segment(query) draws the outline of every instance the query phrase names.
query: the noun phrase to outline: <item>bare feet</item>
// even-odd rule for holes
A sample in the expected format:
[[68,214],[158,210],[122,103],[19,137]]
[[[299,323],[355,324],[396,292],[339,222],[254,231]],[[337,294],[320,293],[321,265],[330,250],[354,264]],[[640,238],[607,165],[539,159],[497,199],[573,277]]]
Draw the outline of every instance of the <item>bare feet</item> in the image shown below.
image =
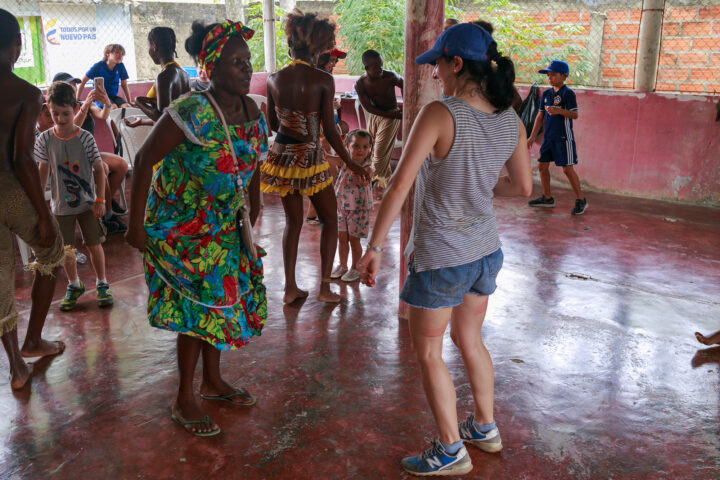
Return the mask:
[[290,289],[286,289],[285,293],[283,297],[283,303],[288,304],[293,302],[298,299],[305,298],[309,295],[308,291],[302,290],[296,287]]
[[22,357],[42,357],[62,354],[65,349],[65,344],[61,341],[49,341],[42,339],[35,344],[28,345],[27,341],[20,350]]
[[211,436],[221,432],[219,426],[209,419],[207,415],[202,412],[195,402],[180,402],[178,399],[171,410],[171,416],[174,421],[179,424],[188,432],[194,435],[203,436]]
[[240,406],[253,406],[256,402],[256,398],[244,389],[234,387],[221,379],[215,386],[204,382],[201,384],[200,391],[201,397],[207,400],[219,400],[228,402]]
[[329,303],[339,303],[342,298],[341,296],[332,292],[329,289],[325,290],[321,290],[317,296],[317,300],[322,302]]
[[33,368],[32,364],[28,365],[23,360],[19,366],[18,364],[14,371],[11,371],[10,380],[11,388],[14,390],[18,390],[23,388],[27,383],[31,377],[33,373]]
[[695,332],[696,339],[701,343],[707,345],[720,344],[720,331],[719,331],[707,337],[702,334],[698,332]]

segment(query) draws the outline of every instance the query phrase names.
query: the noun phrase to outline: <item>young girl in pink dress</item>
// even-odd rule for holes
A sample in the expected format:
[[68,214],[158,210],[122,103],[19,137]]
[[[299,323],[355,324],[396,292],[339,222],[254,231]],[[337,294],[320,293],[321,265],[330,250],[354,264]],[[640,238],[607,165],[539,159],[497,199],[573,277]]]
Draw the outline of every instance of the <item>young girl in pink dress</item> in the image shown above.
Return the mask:
[[[369,182],[358,177],[342,162],[338,162],[339,171],[334,187],[337,200],[338,226],[338,234],[340,265],[331,272],[331,278],[351,282],[359,280],[359,274],[356,268],[356,263],[362,255],[362,247],[359,238],[367,238],[369,231],[369,223],[372,210],[372,190]],[[345,140],[345,144],[354,162],[362,166],[372,178],[371,154],[373,139],[369,132],[358,129],[348,133]],[[347,266],[349,250],[352,250],[352,264],[349,270]]]

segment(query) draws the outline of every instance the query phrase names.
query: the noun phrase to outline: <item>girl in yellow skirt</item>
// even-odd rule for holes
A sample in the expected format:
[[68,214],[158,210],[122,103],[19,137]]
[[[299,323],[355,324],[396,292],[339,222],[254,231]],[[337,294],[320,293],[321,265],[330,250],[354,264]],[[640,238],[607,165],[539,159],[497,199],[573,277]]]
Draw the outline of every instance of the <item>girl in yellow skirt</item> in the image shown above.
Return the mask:
[[278,134],[261,169],[261,190],[267,193],[277,193],[281,196],[286,219],[283,241],[283,255],[285,271],[285,293],[282,301],[289,303],[307,296],[308,292],[300,289],[296,283],[295,270],[299,238],[303,222],[303,195],[307,195],[315,208],[323,226],[320,241],[322,281],[317,299],[324,302],[340,302],[340,297],[329,289],[330,275],[337,245],[337,230],[336,197],[331,187],[333,179],[319,139],[321,122],[326,139],[351,171],[368,180],[368,174],[361,166],[352,161],[334,124],[333,102],[335,90],[333,76],[313,67],[319,55],[332,49],[335,44],[335,25],[327,19],[319,19],[316,14],[305,14],[296,9],[287,16],[285,26],[290,54],[293,59],[290,65],[269,76],[267,83],[269,125]]

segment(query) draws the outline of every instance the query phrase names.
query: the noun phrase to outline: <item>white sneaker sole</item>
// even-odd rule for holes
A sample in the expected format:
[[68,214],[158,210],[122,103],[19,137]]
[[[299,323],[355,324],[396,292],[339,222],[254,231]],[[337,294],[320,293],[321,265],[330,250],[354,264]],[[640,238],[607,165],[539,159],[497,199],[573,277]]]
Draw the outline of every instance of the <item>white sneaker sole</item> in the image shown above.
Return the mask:
[[472,470],[473,466],[471,462],[460,465],[444,470],[426,473],[414,472],[403,467],[404,470],[412,475],[417,476],[450,476],[463,475],[468,473]]
[[485,442],[478,440],[464,440],[464,442],[487,453],[496,453],[501,451],[503,447],[502,442],[494,443]]

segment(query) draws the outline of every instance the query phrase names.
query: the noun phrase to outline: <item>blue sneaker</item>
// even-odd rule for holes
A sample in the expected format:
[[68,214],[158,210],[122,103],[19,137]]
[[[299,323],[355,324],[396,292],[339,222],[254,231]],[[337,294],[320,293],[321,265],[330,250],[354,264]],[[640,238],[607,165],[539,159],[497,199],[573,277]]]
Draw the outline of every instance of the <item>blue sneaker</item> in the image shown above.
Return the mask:
[[401,462],[403,469],[412,475],[421,476],[441,476],[462,475],[470,472],[473,467],[470,456],[464,446],[454,455],[449,455],[444,449],[438,438],[431,441],[431,447],[427,450],[416,456],[404,458]]
[[482,433],[477,430],[474,425],[474,416],[472,413],[466,420],[459,425],[460,436],[463,441],[484,451],[490,453],[495,453],[502,450],[502,443],[498,428],[495,428],[486,433]]

